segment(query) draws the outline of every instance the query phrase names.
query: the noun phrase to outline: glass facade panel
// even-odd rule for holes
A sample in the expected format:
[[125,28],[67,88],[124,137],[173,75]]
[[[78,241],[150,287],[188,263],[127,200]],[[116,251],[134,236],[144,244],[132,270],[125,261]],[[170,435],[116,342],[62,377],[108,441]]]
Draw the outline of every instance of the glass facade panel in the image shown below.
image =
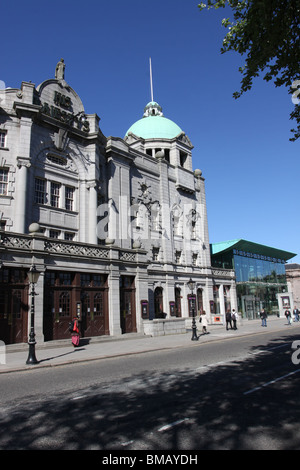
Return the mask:
[[[287,290],[285,271],[285,263],[283,260],[260,254],[233,249],[232,251],[218,254],[212,257],[212,265],[216,267],[231,268],[235,269],[237,288],[238,311],[242,313],[243,317],[251,319],[259,317],[259,313],[262,308],[265,308],[268,314],[279,314],[279,309],[276,294],[281,293],[286,289]],[[218,292],[214,292],[214,310],[218,313],[218,300],[217,296]]]
[[238,255],[234,255],[234,267],[236,274],[236,282],[253,282],[276,283],[285,283],[285,268],[284,263],[280,262],[281,261],[274,262],[267,259],[259,259],[252,257],[246,257]]

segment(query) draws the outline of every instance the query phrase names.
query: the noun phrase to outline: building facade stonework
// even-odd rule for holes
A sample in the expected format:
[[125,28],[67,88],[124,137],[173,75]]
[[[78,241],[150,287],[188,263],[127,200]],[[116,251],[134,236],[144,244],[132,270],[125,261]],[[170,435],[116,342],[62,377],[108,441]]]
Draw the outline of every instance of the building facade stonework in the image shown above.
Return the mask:
[[288,290],[293,293],[293,297],[294,307],[299,309],[300,311],[300,264],[296,263],[291,263],[286,265],[286,277],[288,286]]
[[[98,114],[86,114],[81,99],[64,79],[65,64],[60,60],[54,77],[37,86],[24,81],[19,89],[0,90],[0,209],[1,231],[0,252],[1,258],[0,281],[0,339],[8,343],[28,341],[30,299],[27,273],[33,263],[41,273],[36,289],[36,336],[38,342],[69,337],[68,323],[78,312],[81,320],[81,332],[83,336],[120,335],[126,333],[166,334],[182,332],[191,325],[191,316],[205,310],[213,322],[222,320],[226,309],[236,308],[234,271],[225,269],[217,270],[211,268],[204,179],[200,170],[192,171],[192,145],[187,135],[172,121],[164,117],[161,106],[152,101],[145,107],[143,117],[130,127],[124,138],[104,136],[99,127]],[[196,283],[192,293],[187,284],[190,278]],[[34,223],[38,223],[39,231],[32,229]]]

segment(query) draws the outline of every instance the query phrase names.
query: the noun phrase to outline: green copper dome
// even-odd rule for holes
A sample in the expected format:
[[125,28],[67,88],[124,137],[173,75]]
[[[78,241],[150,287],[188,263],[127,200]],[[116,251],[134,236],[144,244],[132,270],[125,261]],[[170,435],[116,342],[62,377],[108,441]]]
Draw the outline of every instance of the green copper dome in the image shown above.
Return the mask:
[[126,133],[127,137],[129,133],[133,133],[135,135],[144,139],[160,138],[165,139],[171,139],[177,136],[183,132],[177,124],[163,116],[162,109],[158,103],[152,101],[145,106],[143,118],[134,123],[128,130]]

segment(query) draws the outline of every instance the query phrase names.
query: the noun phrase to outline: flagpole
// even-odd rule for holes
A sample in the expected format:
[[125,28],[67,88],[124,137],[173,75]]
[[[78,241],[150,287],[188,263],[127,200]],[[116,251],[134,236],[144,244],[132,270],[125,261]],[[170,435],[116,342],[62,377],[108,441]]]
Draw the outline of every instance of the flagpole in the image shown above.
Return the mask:
[[151,95],[151,99],[152,103],[154,101],[153,98],[153,88],[152,73],[152,68],[151,57],[149,58],[150,68],[150,79]]

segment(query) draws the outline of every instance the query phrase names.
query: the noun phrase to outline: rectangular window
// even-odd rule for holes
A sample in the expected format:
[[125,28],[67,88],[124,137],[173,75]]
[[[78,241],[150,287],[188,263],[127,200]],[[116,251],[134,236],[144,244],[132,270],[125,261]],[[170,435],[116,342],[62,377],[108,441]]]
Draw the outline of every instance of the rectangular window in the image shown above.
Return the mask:
[[5,148],[6,146],[6,132],[4,131],[0,131],[0,148]]
[[58,239],[60,234],[60,232],[56,230],[50,230],[49,233],[49,237],[54,239]]
[[36,178],[35,181],[35,197],[34,202],[38,204],[45,204],[46,200],[46,181],[42,179],[38,178]]
[[58,208],[59,206],[59,200],[60,184],[58,183],[51,182],[50,197],[50,206]]
[[7,195],[8,191],[8,169],[2,169],[4,168],[0,169],[0,195]]
[[69,241],[73,241],[75,236],[75,234],[70,232],[65,232],[64,235],[64,239]]
[[74,209],[74,189],[75,188],[66,186],[65,189],[65,209],[68,210],[73,211]]
[[71,286],[70,285],[72,284],[71,273],[64,273],[60,272],[58,276],[59,278],[59,285]]

